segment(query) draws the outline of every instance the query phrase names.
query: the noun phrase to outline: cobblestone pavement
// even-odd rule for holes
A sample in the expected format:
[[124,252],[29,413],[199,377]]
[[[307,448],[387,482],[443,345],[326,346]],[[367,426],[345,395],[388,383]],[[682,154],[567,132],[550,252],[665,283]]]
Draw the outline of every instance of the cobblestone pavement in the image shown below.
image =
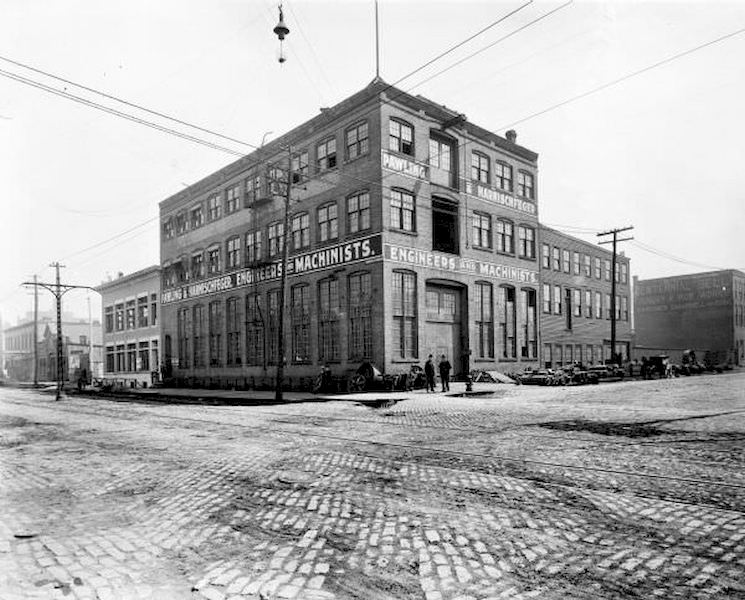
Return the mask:
[[630,382],[578,388],[499,387],[490,397],[467,398],[414,394],[376,409],[350,399],[331,402],[249,407],[155,405],[77,398],[55,403],[50,396],[0,388],[0,599],[163,599],[222,600],[244,598],[330,599],[335,598],[487,599],[745,598],[745,373],[665,381]]

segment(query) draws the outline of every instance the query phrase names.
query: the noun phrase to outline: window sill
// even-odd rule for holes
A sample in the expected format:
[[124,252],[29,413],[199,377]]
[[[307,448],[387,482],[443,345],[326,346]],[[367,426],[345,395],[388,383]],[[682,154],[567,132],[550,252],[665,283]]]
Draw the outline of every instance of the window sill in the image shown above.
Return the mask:
[[369,149],[368,151],[353,158],[348,158],[350,157],[345,158],[344,163],[345,166],[353,163],[361,159],[368,158],[370,155]]
[[499,251],[499,249],[496,253],[501,256],[505,256],[515,258],[515,253],[513,252],[509,252]]
[[491,254],[493,254],[493,248],[486,247],[474,245],[472,245],[470,249],[474,250]]
[[407,230],[390,227],[389,226],[389,231],[397,233],[415,237],[419,234],[415,231],[409,231]]
[[536,257],[522,256],[518,256],[519,259],[523,261],[535,263],[536,261]]

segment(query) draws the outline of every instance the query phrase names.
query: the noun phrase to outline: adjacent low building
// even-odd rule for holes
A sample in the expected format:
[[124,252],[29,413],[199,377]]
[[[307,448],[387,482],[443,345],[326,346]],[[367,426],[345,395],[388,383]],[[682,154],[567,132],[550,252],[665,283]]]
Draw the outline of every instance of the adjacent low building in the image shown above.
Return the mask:
[[128,275],[121,274],[115,279],[103,283],[95,289],[102,295],[104,362],[104,381],[131,387],[146,387],[160,379],[162,369],[160,351],[160,324],[159,320],[161,283],[159,266],[155,265]]
[[635,280],[635,299],[636,357],[663,354],[669,355],[678,363],[684,350],[694,350],[699,361],[705,361],[715,365],[745,365],[745,273],[738,270],[721,270],[694,274],[643,280]]
[[541,361],[544,366],[553,367],[575,363],[600,364],[613,357],[622,362],[630,360],[632,339],[631,312],[630,260],[621,253],[616,258],[615,280],[616,358],[611,355],[611,296],[613,288],[612,252],[595,244],[588,243],[542,225],[540,229],[541,307],[540,311],[541,337]]

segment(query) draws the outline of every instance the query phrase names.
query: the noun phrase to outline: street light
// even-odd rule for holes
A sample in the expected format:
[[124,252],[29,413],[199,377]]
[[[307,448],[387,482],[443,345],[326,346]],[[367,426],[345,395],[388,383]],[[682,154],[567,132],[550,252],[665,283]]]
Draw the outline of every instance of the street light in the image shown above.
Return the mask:
[[278,8],[279,8],[279,20],[278,24],[274,27],[273,31],[277,36],[280,42],[280,51],[278,60],[280,64],[285,62],[285,58],[283,52],[283,41],[286,35],[288,35],[290,31],[284,22],[282,4],[280,4]]

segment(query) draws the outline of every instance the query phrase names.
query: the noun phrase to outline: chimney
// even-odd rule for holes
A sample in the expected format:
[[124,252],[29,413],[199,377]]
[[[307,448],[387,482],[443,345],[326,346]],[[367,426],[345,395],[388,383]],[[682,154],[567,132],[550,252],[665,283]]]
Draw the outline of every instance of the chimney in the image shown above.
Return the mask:
[[122,278],[124,275],[125,274],[121,271],[119,271],[117,275],[118,278]]
[[517,134],[515,130],[513,129],[507,131],[505,135],[506,135],[507,140],[511,143],[516,143]]

